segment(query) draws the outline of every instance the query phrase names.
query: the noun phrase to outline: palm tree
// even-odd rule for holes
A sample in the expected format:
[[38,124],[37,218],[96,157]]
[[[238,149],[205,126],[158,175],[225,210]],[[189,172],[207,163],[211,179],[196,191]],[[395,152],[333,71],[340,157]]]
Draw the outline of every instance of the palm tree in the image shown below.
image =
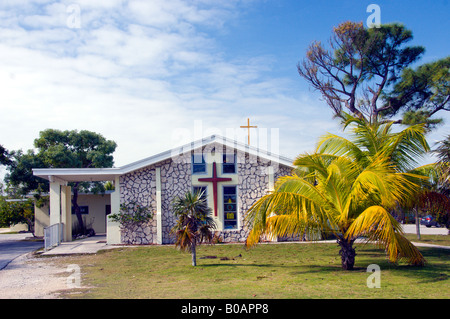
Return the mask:
[[208,207],[206,198],[202,192],[194,192],[196,193],[187,192],[184,197],[176,197],[173,204],[174,215],[178,218],[176,225],[172,228],[171,233],[175,234],[176,238],[175,245],[182,250],[191,252],[192,256],[192,266],[196,266],[196,246],[205,241],[206,242],[211,243],[213,238],[213,231],[216,227],[215,223],[211,216],[212,209]]
[[347,270],[353,269],[356,254],[353,245],[357,237],[363,236],[369,241],[375,241],[388,252],[390,261],[395,262],[402,259],[413,265],[423,265],[425,260],[416,247],[405,238],[401,225],[390,213],[397,205],[405,202],[416,194],[420,188],[419,181],[424,178],[420,175],[406,172],[414,167],[416,157],[428,151],[428,145],[425,139],[423,125],[411,126],[395,134],[391,129],[392,123],[378,124],[371,124],[348,115],[344,127],[352,126],[353,139],[349,140],[339,136],[328,134],[321,139],[314,154],[305,154],[298,156],[294,162],[296,168],[291,176],[278,178],[274,191],[261,198],[249,209],[246,220],[251,228],[246,244],[249,247],[255,245],[263,234],[279,236],[301,235],[307,232],[310,237],[322,233],[334,234],[340,247],[342,267]]

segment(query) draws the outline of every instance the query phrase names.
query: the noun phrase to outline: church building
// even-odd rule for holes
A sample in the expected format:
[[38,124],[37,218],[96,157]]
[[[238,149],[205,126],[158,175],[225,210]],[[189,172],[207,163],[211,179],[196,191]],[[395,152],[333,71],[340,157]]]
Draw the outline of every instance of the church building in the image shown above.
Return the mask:
[[113,181],[115,189],[110,195],[109,212],[114,213],[120,212],[120,205],[135,202],[151,209],[154,218],[138,227],[125,228],[105,216],[105,221],[108,244],[166,244],[175,242],[170,232],[176,221],[172,209],[173,200],[177,197],[183,197],[187,191],[203,190],[217,226],[216,234],[222,242],[244,242],[249,232],[244,221],[245,214],[256,201],[272,189],[278,177],[291,174],[293,160],[220,136],[214,135],[118,168],[60,169],[33,169],[34,175],[50,181],[50,210],[47,224],[52,225],[58,223],[63,225],[64,241],[70,241],[72,236],[71,189],[68,183],[86,181]]

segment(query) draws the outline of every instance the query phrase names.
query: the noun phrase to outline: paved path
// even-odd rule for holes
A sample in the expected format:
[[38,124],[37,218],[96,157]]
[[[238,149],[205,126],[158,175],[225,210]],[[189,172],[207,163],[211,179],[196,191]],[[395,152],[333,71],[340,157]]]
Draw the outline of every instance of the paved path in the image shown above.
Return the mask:
[[92,254],[97,253],[99,250],[106,249],[116,248],[120,246],[106,244],[106,235],[95,235],[87,238],[70,242],[63,242],[58,246],[51,249],[46,252],[42,253],[42,255],[58,255],[81,254]]
[[428,247],[432,248],[449,249],[450,251],[450,246],[436,245],[434,244],[420,243],[412,241],[411,243],[417,247]]
[[0,234],[0,270],[4,269],[11,261],[18,257],[22,255],[38,249],[44,246],[43,241],[33,241],[25,240],[25,239],[33,236],[28,233],[24,233],[22,234]]

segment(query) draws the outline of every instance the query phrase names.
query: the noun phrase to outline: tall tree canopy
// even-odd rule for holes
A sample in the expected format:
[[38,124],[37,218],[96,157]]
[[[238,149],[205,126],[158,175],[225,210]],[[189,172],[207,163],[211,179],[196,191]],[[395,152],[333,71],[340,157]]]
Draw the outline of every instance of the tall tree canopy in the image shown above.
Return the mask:
[[[404,69],[401,75],[400,81],[395,85],[392,91],[388,93],[384,99],[386,108],[385,115],[393,116],[402,110],[407,110],[403,119],[405,124],[414,124],[417,122],[424,121],[432,116],[440,110],[450,111],[450,55],[449,57],[433,62],[421,65],[415,69],[409,68]],[[437,124],[440,120],[434,120],[429,124]]]
[[97,133],[84,130],[78,132],[77,130],[67,131],[48,129],[40,132],[39,138],[34,140],[34,145],[38,150],[38,154],[48,167],[59,168],[91,168],[112,167],[114,162],[112,153],[114,152],[117,145],[114,141],[107,140],[101,135]]
[[8,165],[10,164],[10,160],[8,151],[1,145],[0,146],[0,165]]
[[[309,46],[306,57],[298,66],[298,72],[312,87],[320,92],[337,117],[343,117],[343,112],[347,112],[371,123],[391,118],[396,115],[403,116],[403,111],[409,111],[409,119],[404,121],[410,123],[423,122],[427,124],[438,124],[429,118],[440,110],[449,110],[449,85],[448,58],[443,60],[420,67],[415,71],[408,68],[421,57],[425,49],[420,46],[406,46],[413,39],[412,32],[399,24],[390,24],[382,25],[378,28],[364,28],[362,23],[344,22],[334,28],[329,44],[329,49],[316,40]],[[403,122],[404,118],[396,120],[397,124]],[[417,79],[421,80],[420,85],[416,85]]]
[[15,194],[17,196],[24,195],[35,191],[39,193],[48,191],[49,186],[48,181],[44,180],[33,175],[32,168],[45,168],[46,165],[39,156],[36,155],[34,150],[29,150],[25,153],[21,150],[17,151],[12,151],[10,157],[11,161],[6,169],[10,172],[5,175],[5,180],[11,193]]

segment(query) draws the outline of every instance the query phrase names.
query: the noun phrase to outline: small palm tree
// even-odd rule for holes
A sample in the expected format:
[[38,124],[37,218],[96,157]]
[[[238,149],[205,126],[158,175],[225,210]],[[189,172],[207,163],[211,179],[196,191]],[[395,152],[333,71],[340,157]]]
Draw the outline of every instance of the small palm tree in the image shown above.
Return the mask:
[[215,223],[211,216],[212,209],[208,207],[206,198],[201,191],[193,193],[187,192],[184,197],[177,197],[174,201],[173,206],[174,214],[178,219],[176,225],[172,228],[171,233],[176,235],[176,240],[175,245],[182,250],[191,252],[192,256],[192,266],[196,266],[196,247],[203,242],[212,243],[213,235],[213,231],[216,227]]
[[353,269],[356,254],[353,245],[358,237],[363,236],[369,241],[375,241],[386,250],[392,263],[402,258],[413,265],[423,265],[425,260],[416,247],[405,238],[401,225],[389,212],[397,206],[419,193],[422,176],[406,172],[413,168],[416,157],[428,150],[423,126],[410,127],[398,133],[392,133],[390,124],[370,124],[350,116],[345,125],[354,125],[354,139],[350,140],[334,135],[327,135],[319,143],[316,153],[300,155],[295,161],[296,168],[293,175],[279,178],[275,186],[275,190],[258,200],[250,209],[246,217],[251,229],[246,243],[248,247],[255,245],[263,234],[279,236],[302,235],[306,232],[310,235],[325,233],[331,233],[335,235],[341,248],[340,252],[343,268],[347,270]]

